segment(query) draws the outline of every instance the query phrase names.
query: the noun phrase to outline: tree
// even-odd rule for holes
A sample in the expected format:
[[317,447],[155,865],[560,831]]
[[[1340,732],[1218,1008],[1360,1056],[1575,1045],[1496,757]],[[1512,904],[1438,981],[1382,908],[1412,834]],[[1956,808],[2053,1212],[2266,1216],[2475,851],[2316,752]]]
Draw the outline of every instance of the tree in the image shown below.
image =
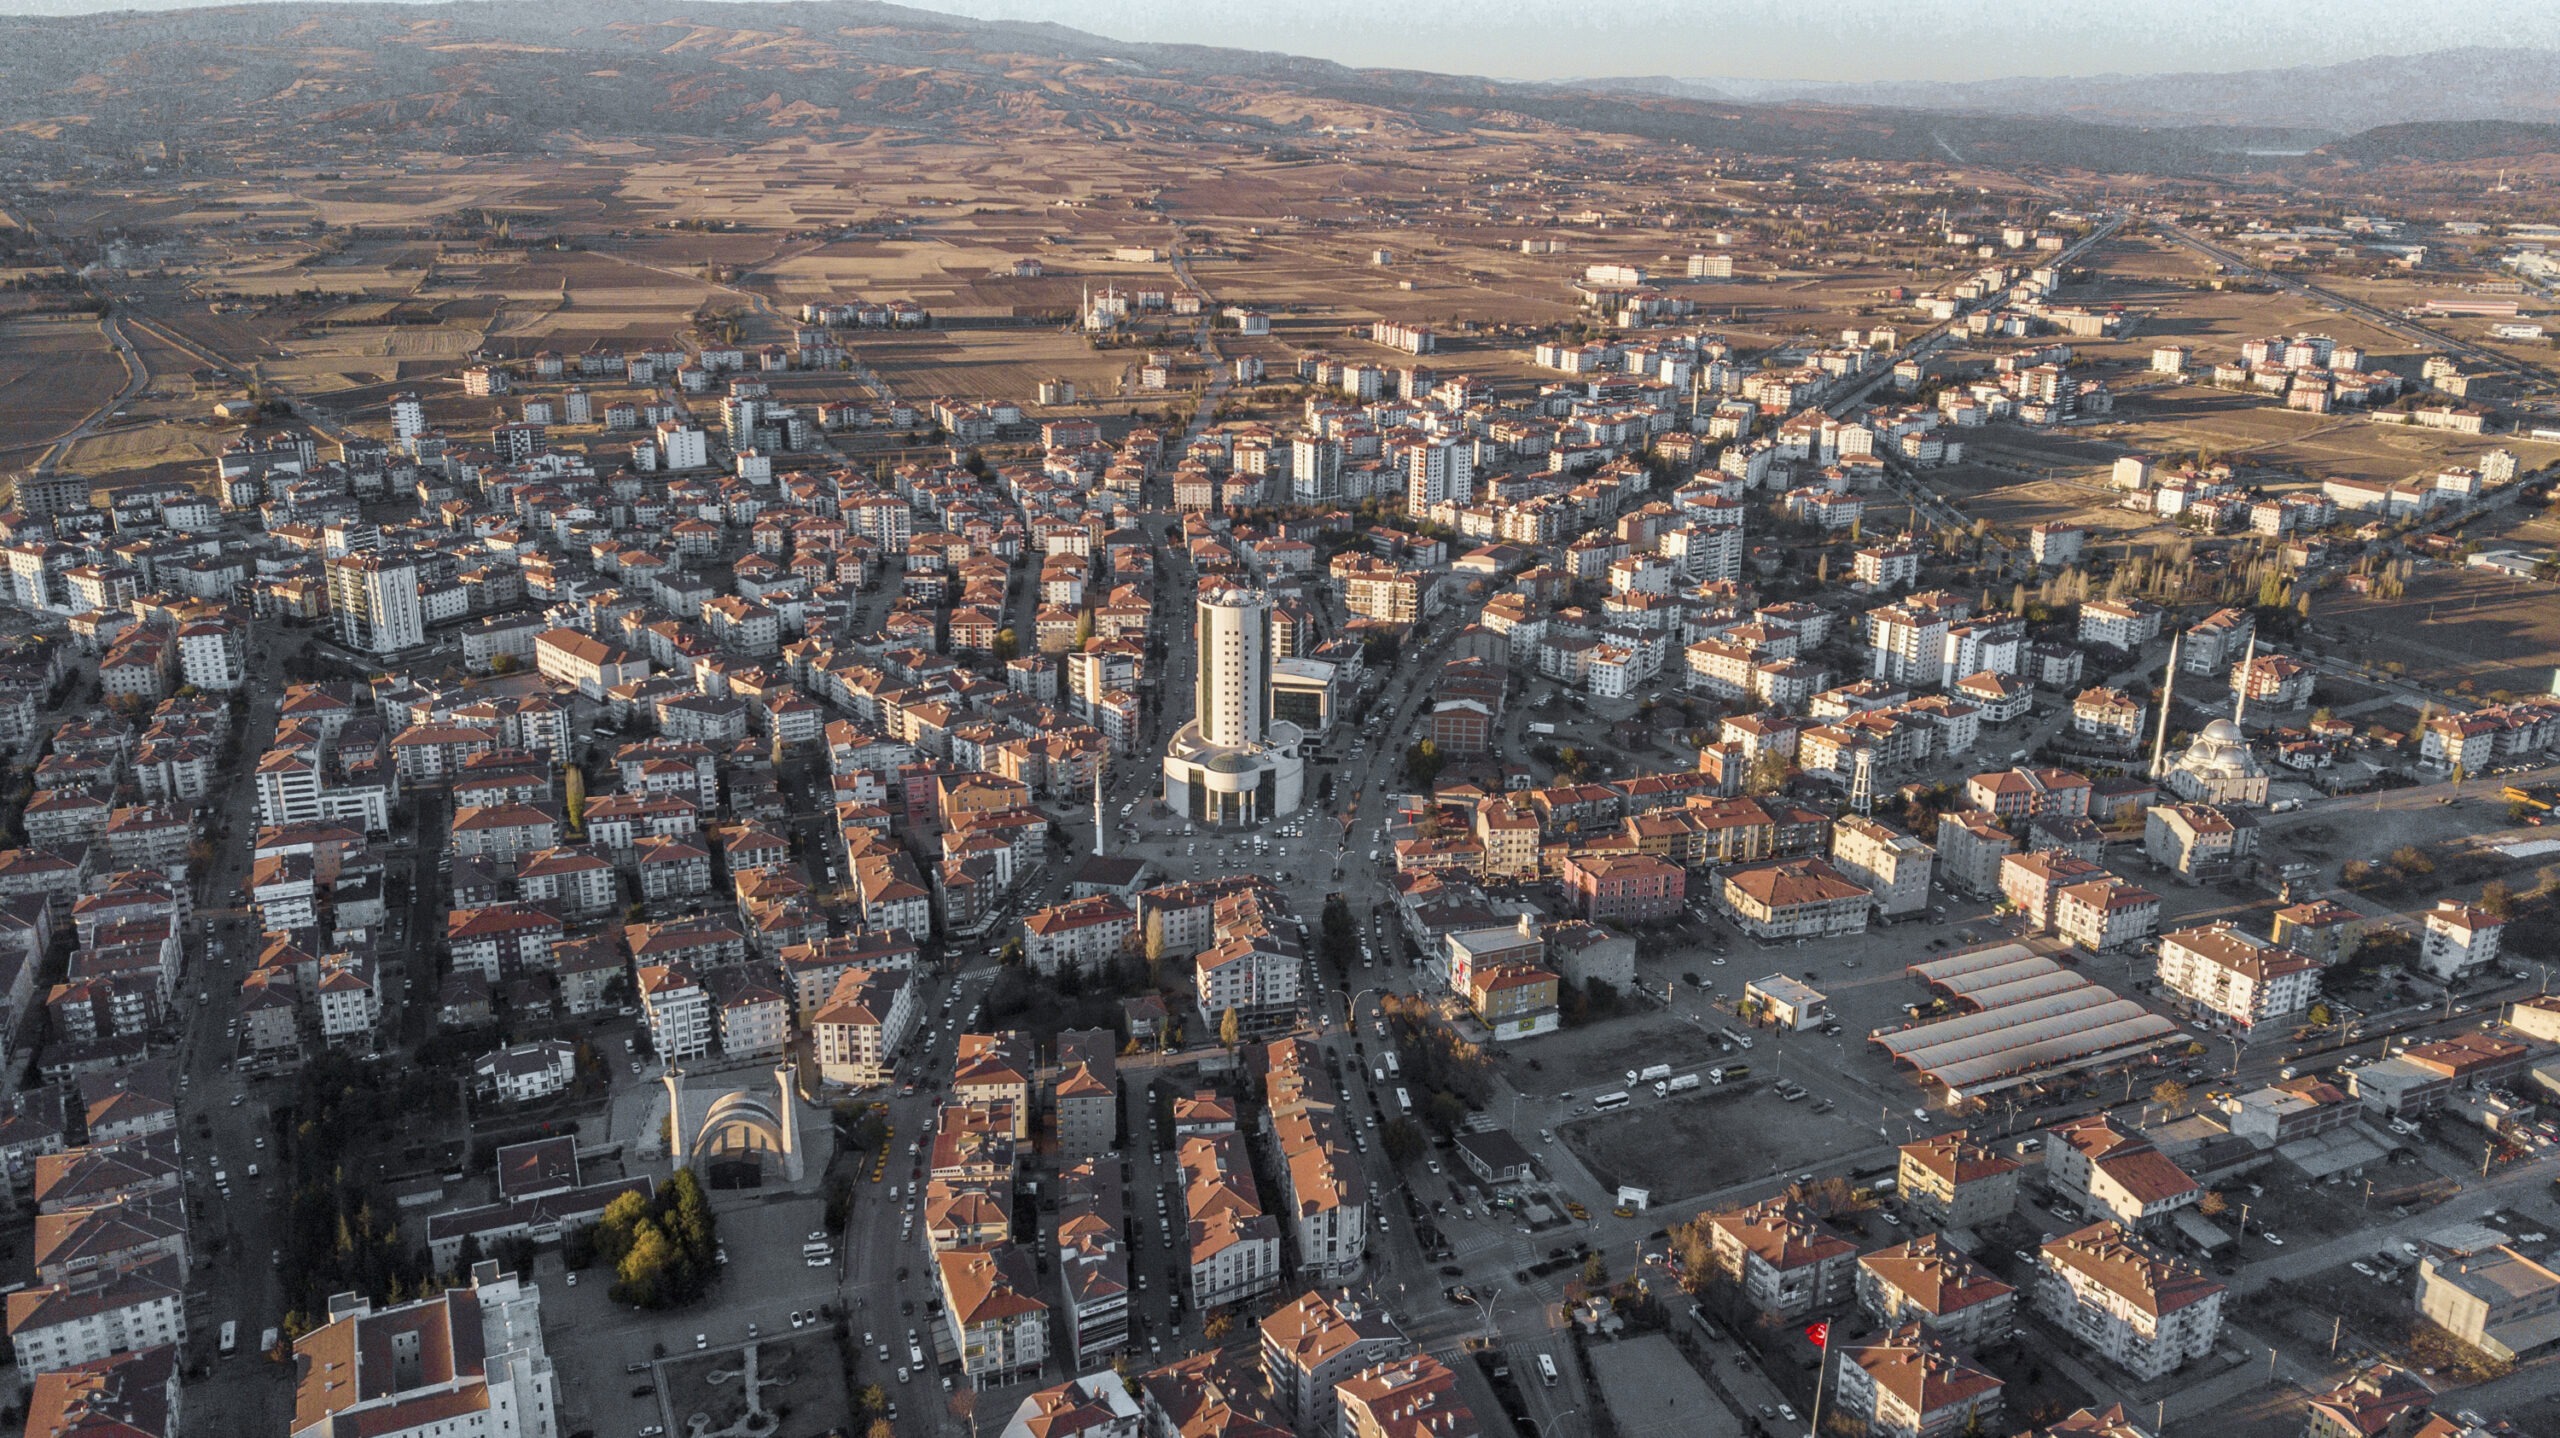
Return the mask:
[[1072,647],[1077,650],[1084,650],[1094,636],[1094,619],[1092,611],[1086,610],[1079,614],[1073,635]]
[[1382,1149],[1391,1162],[1400,1167],[1407,1165],[1420,1156],[1424,1146],[1424,1137],[1420,1130],[1410,1119],[1400,1117],[1387,1121],[1379,1131]]
[[2515,910],[2515,895],[2512,886],[2503,880],[2493,880],[2484,886],[2481,895],[2480,906],[2491,914],[2503,920],[2513,919]]
[[1746,774],[1744,787],[1747,794],[1757,796],[1773,793],[1785,784],[1790,772],[1788,761],[1774,750],[1764,750],[1751,764]]
[[1405,756],[1405,766],[1408,777],[1417,789],[1428,791],[1445,765],[1445,760],[1432,739],[1425,738],[1416,742]]
[[1237,1048],[1241,1039],[1241,1020],[1236,1008],[1228,1007],[1221,1016],[1219,1031],[1221,1045],[1230,1050]]
[[2207,1190],[2199,1198],[2197,1206],[2200,1213],[2208,1217],[2217,1216],[2228,1209],[2228,1202],[2219,1191]]
[[1608,1270],[1606,1261],[1602,1253],[1595,1251],[1586,1256],[1582,1269],[1582,1278],[1586,1285],[1595,1289],[1605,1286],[1608,1281]]
[[2306,1015],[2307,1022],[2314,1027],[2328,1027],[2333,1021],[2334,1015],[2326,1003],[2314,1003],[2309,1009]]
[[583,771],[574,765],[565,770],[564,779],[565,811],[568,826],[573,833],[583,833],[583,816],[586,796]]
[[1234,1333],[1237,1319],[1231,1306],[1214,1309],[1204,1322],[1203,1334],[1205,1338],[1214,1343],[1223,1341]]
[[1019,652],[1019,639],[1015,629],[1008,626],[998,630],[994,640],[992,656],[997,664],[1008,664]]
[[2152,1098],[2171,1111],[2175,1111],[2184,1104],[2188,1096],[2188,1090],[2184,1084],[2174,1079],[2160,1081],[2151,1092]]

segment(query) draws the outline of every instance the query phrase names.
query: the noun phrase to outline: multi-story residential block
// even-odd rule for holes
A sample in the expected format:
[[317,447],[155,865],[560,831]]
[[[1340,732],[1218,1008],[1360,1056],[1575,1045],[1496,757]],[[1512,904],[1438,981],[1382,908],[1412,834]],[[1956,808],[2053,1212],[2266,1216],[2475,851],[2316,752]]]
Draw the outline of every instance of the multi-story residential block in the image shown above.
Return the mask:
[[1978,1228],[2008,1215],[2015,1208],[2021,1164],[1974,1141],[1968,1132],[1959,1130],[1901,1145],[1896,1184],[1904,1202],[1947,1228]]
[[2321,963],[2307,954],[2259,940],[2224,922],[2211,925],[2174,931],[2161,936],[2157,972],[2162,984],[2217,1017],[2224,1026],[2246,1035],[2289,1023],[2319,997]]
[[2124,1130],[2104,1113],[2051,1129],[2046,1158],[2048,1181],[2054,1189],[2077,1200],[2092,1213],[2109,1217],[2129,1231],[2152,1228],[2174,1211],[2197,1204],[2203,1191],[2198,1183],[2147,1139]]
[[2006,1342],[2013,1330],[2016,1293],[1940,1234],[1931,1234],[1860,1257],[1856,1281],[1859,1304],[1887,1329],[1913,1323],[1940,1341],[1977,1348]]
[[1708,1214],[1712,1259],[1719,1272],[1740,1286],[1746,1299],[1762,1314],[1791,1319],[1845,1301],[1854,1290],[1856,1245],[1826,1230],[1805,1206],[1787,1199],[1772,1199],[1738,1209]]
[[1038,1297],[1031,1254],[1009,1242],[957,1248],[935,1254],[944,1306],[942,1317],[972,1387],[1002,1386],[1038,1372],[1049,1356],[1049,1306]]
[[915,1028],[919,1011],[912,975],[905,971],[855,968],[839,974],[827,998],[810,1018],[809,1027],[822,1082],[860,1088],[876,1087],[892,1080],[896,1057]]
[[1891,919],[1925,911],[1929,904],[1928,896],[1935,852],[1918,838],[1869,817],[1845,814],[1833,827],[1832,862],[1846,879],[1870,891],[1878,916]]
[[1183,1200],[1187,1231],[1186,1267],[1190,1302],[1203,1309],[1252,1298],[1276,1287],[1281,1277],[1279,1226],[1264,1210],[1240,1136],[1228,1132],[1182,1139],[1177,1160],[1185,1179]]
[[184,1277],[178,1260],[163,1256],[130,1269],[93,1271],[39,1286],[22,1286],[8,1295],[7,1324],[22,1387],[39,1374],[105,1359],[124,1351],[184,1343],[186,1335]]
[[1828,937],[1864,932],[1873,903],[1872,893],[1823,859],[1808,857],[1729,867],[1718,875],[1717,907],[1739,927],[1756,939]]
[[469,1285],[379,1311],[360,1295],[341,1295],[332,1302],[328,1322],[295,1341],[296,1400],[289,1438],[335,1438],[351,1431],[391,1438],[433,1438],[466,1430],[475,1438],[552,1438],[557,1432],[557,1379],[544,1346],[540,1288],[486,1260],[472,1267]]
[[654,1054],[669,1065],[691,1061],[712,1052],[717,1030],[711,997],[688,964],[642,966],[637,973],[637,983]]
[[2418,964],[2439,979],[2449,982],[2472,974],[2492,964],[2498,956],[2506,920],[2483,908],[2450,900],[2441,900],[2423,916],[2423,935]]
[[1345,1438],[1485,1438],[1485,1430],[1459,1392],[1456,1375],[1434,1357],[1417,1354],[1375,1366],[1343,1380],[1335,1388],[1340,1417],[1337,1433]]
[[1310,1291],[1266,1316],[1260,1324],[1262,1365],[1267,1386],[1284,1420],[1300,1434],[1330,1435],[1337,1433],[1340,1410],[1335,1388],[1354,1375],[1411,1353],[1414,1347],[1382,1312],[1344,1293],[1330,1298],[1318,1291]]
[[2085,1347],[2145,1382],[2156,1379],[2210,1352],[2221,1330],[2223,1286],[2112,1222],[2100,1222],[2042,1244],[2033,1301],[2035,1308]]
[[1874,1340],[1845,1347],[1835,1372],[1835,1412],[1873,1438],[1942,1438],[1955,1433],[1984,1431],[2000,1411],[2004,1384],[1997,1376],[1957,1359],[1919,1324],[1894,1327]]
[[2256,823],[2245,811],[2198,803],[2149,806],[2145,811],[2145,850],[2148,858],[2190,883],[2218,882],[2246,875],[2257,852],[2259,835]]

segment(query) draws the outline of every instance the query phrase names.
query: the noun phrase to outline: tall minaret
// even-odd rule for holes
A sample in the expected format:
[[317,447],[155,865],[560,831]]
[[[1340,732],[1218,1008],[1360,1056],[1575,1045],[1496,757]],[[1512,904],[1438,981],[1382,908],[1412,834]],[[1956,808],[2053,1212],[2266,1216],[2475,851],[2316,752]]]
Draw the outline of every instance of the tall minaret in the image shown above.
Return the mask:
[[1104,810],[1104,777],[1107,767],[1107,762],[1097,761],[1094,772],[1092,794],[1093,822],[1094,827],[1093,852],[1096,856],[1103,856],[1106,848],[1106,836]]
[[2164,674],[2154,748],[2151,760],[2149,776],[2156,782],[2164,772],[2166,736],[2173,706],[2174,680],[2178,671],[2179,651],[2182,635],[2173,635],[2172,645]]
[[2239,672],[2232,719],[2235,728],[2242,728],[2253,670],[2256,645],[2256,636],[2252,633],[2247,652]]

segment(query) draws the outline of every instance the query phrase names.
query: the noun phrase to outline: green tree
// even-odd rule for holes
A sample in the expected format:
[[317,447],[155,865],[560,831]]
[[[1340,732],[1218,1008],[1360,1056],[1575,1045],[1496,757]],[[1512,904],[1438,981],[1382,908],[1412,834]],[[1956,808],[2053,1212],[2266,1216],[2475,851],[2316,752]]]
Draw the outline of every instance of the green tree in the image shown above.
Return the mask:
[[1015,629],[1008,626],[999,630],[995,637],[992,653],[995,662],[1000,665],[1008,663],[1019,654],[1019,639]]
[[1416,742],[1405,756],[1405,767],[1409,779],[1417,789],[1428,791],[1445,765],[1445,760],[1432,739],[1425,738]]
[[1391,1162],[1401,1167],[1409,1164],[1421,1155],[1425,1143],[1424,1134],[1410,1119],[1400,1117],[1387,1121],[1379,1131],[1382,1149]]

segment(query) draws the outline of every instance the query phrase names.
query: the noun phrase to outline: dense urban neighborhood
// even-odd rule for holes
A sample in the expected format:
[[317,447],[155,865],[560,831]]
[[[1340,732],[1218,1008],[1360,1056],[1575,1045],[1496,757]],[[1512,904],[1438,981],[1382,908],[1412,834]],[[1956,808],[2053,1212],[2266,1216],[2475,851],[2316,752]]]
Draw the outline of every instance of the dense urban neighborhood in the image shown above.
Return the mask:
[[[2560,386],[2539,318],[2560,311],[2560,215],[2545,163],[2269,160],[2269,171],[1879,150],[1864,121],[1715,143],[1696,100],[1463,113],[1254,74],[1255,138],[1195,93],[1216,62],[1030,27],[943,29],[900,11],[875,33],[753,37],[814,56],[935,54],[900,81],[966,75],[1062,138],[1044,165],[989,137],[862,139],[785,87],[760,112],[807,141],[634,128],[349,133],[279,97],[275,132],[93,145],[0,108],[0,964],[0,1279],[16,1382],[0,1418],[34,1438],[1563,1438],[2293,1438],[2524,1438],[2560,1424],[2560,840]],[[522,6],[421,29],[516,88]],[[352,56],[401,48],[369,7],[267,7],[338,34]],[[575,41],[594,63],[706,64],[622,33]],[[1049,100],[1013,87],[1007,44],[1063,67]],[[128,54],[118,40],[87,19],[28,42]]]

